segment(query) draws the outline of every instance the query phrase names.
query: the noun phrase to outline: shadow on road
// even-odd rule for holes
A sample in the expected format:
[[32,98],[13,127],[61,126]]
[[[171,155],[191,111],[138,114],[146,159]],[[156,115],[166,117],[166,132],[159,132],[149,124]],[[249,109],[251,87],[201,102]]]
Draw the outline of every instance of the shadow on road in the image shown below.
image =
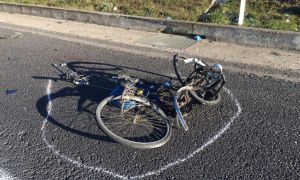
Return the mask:
[[[77,105],[77,113],[87,113],[93,115],[96,113],[88,107],[97,105],[101,100],[109,96],[111,91],[119,82],[111,77],[113,77],[122,74],[132,75],[133,71],[144,74],[147,76],[157,76],[156,81],[170,79],[174,79],[174,78],[156,73],[142,70],[134,68],[123,66],[118,66],[110,64],[90,62],[70,62],[58,70],[59,74],[55,77],[47,77],[35,76],[32,78],[37,79],[47,80],[51,79],[55,82],[63,81],[67,81],[64,73],[68,71],[73,71],[89,76],[89,81],[93,86],[76,86],[69,82],[72,86],[65,87],[55,92],[51,92],[50,96],[52,101],[56,99],[70,97],[79,97]],[[69,132],[88,138],[103,141],[109,142],[113,142],[108,136],[104,136],[83,131],[66,125],[61,122],[50,115],[49,117],[47,107],[49,101],[48,99],[48,95],[46,95],[37,100],[36,107],[39,113],[51,123],[56,126]],[[139,78],[146,84],[150,84],[156,86],[160,84]],[[96,126],[96,119],[91,119]]]

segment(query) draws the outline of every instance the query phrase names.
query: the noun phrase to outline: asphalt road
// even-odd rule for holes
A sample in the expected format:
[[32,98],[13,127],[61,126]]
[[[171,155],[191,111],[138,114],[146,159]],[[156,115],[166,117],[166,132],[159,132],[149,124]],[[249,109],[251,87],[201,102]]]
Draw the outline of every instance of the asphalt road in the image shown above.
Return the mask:
[[[115,143],[111,139],[101,132],[96,123],[94,113],[98,103],[105,97],[109,95],[109,90],[117,84],[109,77],[122,73],[142,78],[149,82],[159,82],[170,77],[174,74],[170,59],[151,56],[120,51],[118,46],[114,48],[100,47],[108,42],[98,41],[99,47],[38,35],[26,32],[16,33],[13,29],[0,28],[0,108],[0,149],[0,168],[14,178],[25,179],[113,179],[122,178],[169,179],[300,179],[300,84],[285,81],[276,80],[270,77],[259,77],[253,74],[246,74],[229,71],[224,66],[227,79],[226,87],[232,94],[234,98],[225,92],[221,103],[215,106],[206,106],[196,105],[188,117],[189,131],[175,128],[170,141],[165,145],[159,148],[150,150],[142,150],[134,149]],[[106,89],[87,87],[78,88],[67,82],[60,80],[59,72],[50,65],[52,63],[68,63],[68,68],[88,73],[93,76],[99,78],[99,84]],[[51,115],[47,117],[49,110],[46,105],[51,97]],[[47,87],[51,94],[47,95]],[[11,91],[7,95],[7,90],[17,90]],[[49,86],[49,79],[53,82]],[[241,112],[237,112],[240,106]]]

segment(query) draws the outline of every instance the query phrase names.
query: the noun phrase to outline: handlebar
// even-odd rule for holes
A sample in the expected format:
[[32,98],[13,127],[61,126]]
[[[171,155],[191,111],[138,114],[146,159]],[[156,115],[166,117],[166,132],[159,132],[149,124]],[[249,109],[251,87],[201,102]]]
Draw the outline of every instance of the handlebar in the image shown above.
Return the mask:
[[194,74],[195,72],[200,70],[205,72],[209,71],[211,67],[209,66],[204,62],[196,58],[187,58],[183,56],[179,56],[178,54],[175,54],[173,58],[173,65],[177,78],[182,85],[185,85],[187,82],[188,78],[185,79],[185,81],[182,77],[181,73],[178,68],[179,64],[178,62],[180,57],[184,63],[185,64],[193,64],[195,69],[190,75]]
[[[173,65],[175,73],[179,82],[183,85],[185,85],[185,83],[182,78],[180,71],[179,71],[177,66],[178,62],[178,56],[179,58],[178,54],[175,54],[173,57]],[[186,57],[182,57],[180,58],[184,58]]]

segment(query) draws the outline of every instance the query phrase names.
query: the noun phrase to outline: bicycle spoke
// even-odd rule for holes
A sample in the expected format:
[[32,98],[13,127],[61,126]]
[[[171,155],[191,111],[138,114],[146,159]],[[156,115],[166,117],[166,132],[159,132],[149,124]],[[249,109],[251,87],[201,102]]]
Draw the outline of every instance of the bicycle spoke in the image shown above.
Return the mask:
[[[149,115],[149,113],[153,113],[153,111],[148,111],[150,112],[145,113],[140,117],[143,117]],[[152,109],[151,108],[151,110],[152,110]]]
[[163,131],[160,130],[160,128],[156,128],[160,133],[161,131],[162,136],[164,133],[165,135],[166,129],[162,129]]
[[[157,129],[166,130],[162,128],[160,128],[158,127],[153,125],[153,126],[148,125],[144,124],[143,126],[148,127],[152,127]],[[164,126],[159,126],[162,127]]]
[[166,124],[161,121],[156,119],[155,119],[149,119],[147,120],[156,124]]
[[151,123],[159,126],[164,126],[165,124],[165,123],[153,120],[149,120]]
[[146,142],[145,138],[146,137],[142,136],[141,137],[143,141],[141,142]]
[[121,116],[107,117],[102,117],[100,118],[109,119],[118,118],[129,117],[133,115],[127,115],[125,116]]
[[155,139],[150,136],[148,136],[146,137],[150,137],[149,138],[151,142],[155,141]]
[[114,131],[117,129],[122,129],[122,127],[126,127],[124,126],[128,125],[128,123],[122,123],[122,125],[120,126],[114,126],[117,128],[110,129]]
[[[160,134],[159,134],[154,131],[151,133],[157,137],[158,138],[156,139],[160,139]],[[157,135],[158,135],[159,136],[157,136]]]
[[104,123],[107,124],[120,124],[125,122],[111,122],[109,123]]
[[[157,115],[159,114],[152,114],[154,115],[149,114],[145,116],[141,116],[147,118],[152,119],[156,118],[154,119],[160,119],[161,117]],[[150,118],[150,117],[151,117],[152,118]]]
[[166,131],[166,127],[165,126],[161,126],[159,127],[154,125],[153,127],[155,131],[155,129],[163,133],[167,132]]

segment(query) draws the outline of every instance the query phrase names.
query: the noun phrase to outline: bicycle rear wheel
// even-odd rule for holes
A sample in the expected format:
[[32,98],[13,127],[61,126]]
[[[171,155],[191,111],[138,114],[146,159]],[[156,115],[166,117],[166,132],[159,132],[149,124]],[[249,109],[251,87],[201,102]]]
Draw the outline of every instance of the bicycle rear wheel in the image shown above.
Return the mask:
[[[207,82],[205,77],[207,72],[203,69],[199,69],[194,66],[194,70],[186,77],[184,78],[181,71],[178,67],[184,67],[185,65],[183,61],[183,59],[187,59],[185,57],[181,57],[176,54],[173,58],[173,64],[175,72],[176,75],[179,82],[184,86],[187,84],[191,84],[194,88],[193,90],[189,90],[190,95],[197,101],[202,104],[209,105],[215,105],[219,103],[221,99],[221,97],[220,92],[214,93],[201,90],[208,82]],[[206,67],[208,66],[204,66],[202,67]]]
[[161,109],[160,109],[154,104],[134,100],[135,98],[127,100],[121,104],[121,96],[116,97],[110,96],[102,101],[98,106],[96,112],[96,118],[99,125],[103,132],[113,139],[115,141],[121,144],[129,146],[135,148],[143,148],[141,149],[154,148],[159,147],[163,145],[170,139],[171,133],[171,126],[169,121],[167,117]]
[[212,89],[208,91],[204,91],[203,87],[208,83],[206,79],[203,77],[197,77],[197,74],[196,73],[191,79],[193,83],[193,87],[195,87],[191,90],[189,90],[190,95],[197,101],[200,103],[207,105],[215,105],[219,103],[221,99],[221,97],[220,90],[216,92],[214,89]]
[[204,94],[204,95],[199,92],[198,92],[194,90],[189,90],[190,95],[196,100],[200,103],[206,105],[215,105],[219,103],[221,99],[221,97],[220,92],[214,96],[212,98],[211,95],[208,93]]

